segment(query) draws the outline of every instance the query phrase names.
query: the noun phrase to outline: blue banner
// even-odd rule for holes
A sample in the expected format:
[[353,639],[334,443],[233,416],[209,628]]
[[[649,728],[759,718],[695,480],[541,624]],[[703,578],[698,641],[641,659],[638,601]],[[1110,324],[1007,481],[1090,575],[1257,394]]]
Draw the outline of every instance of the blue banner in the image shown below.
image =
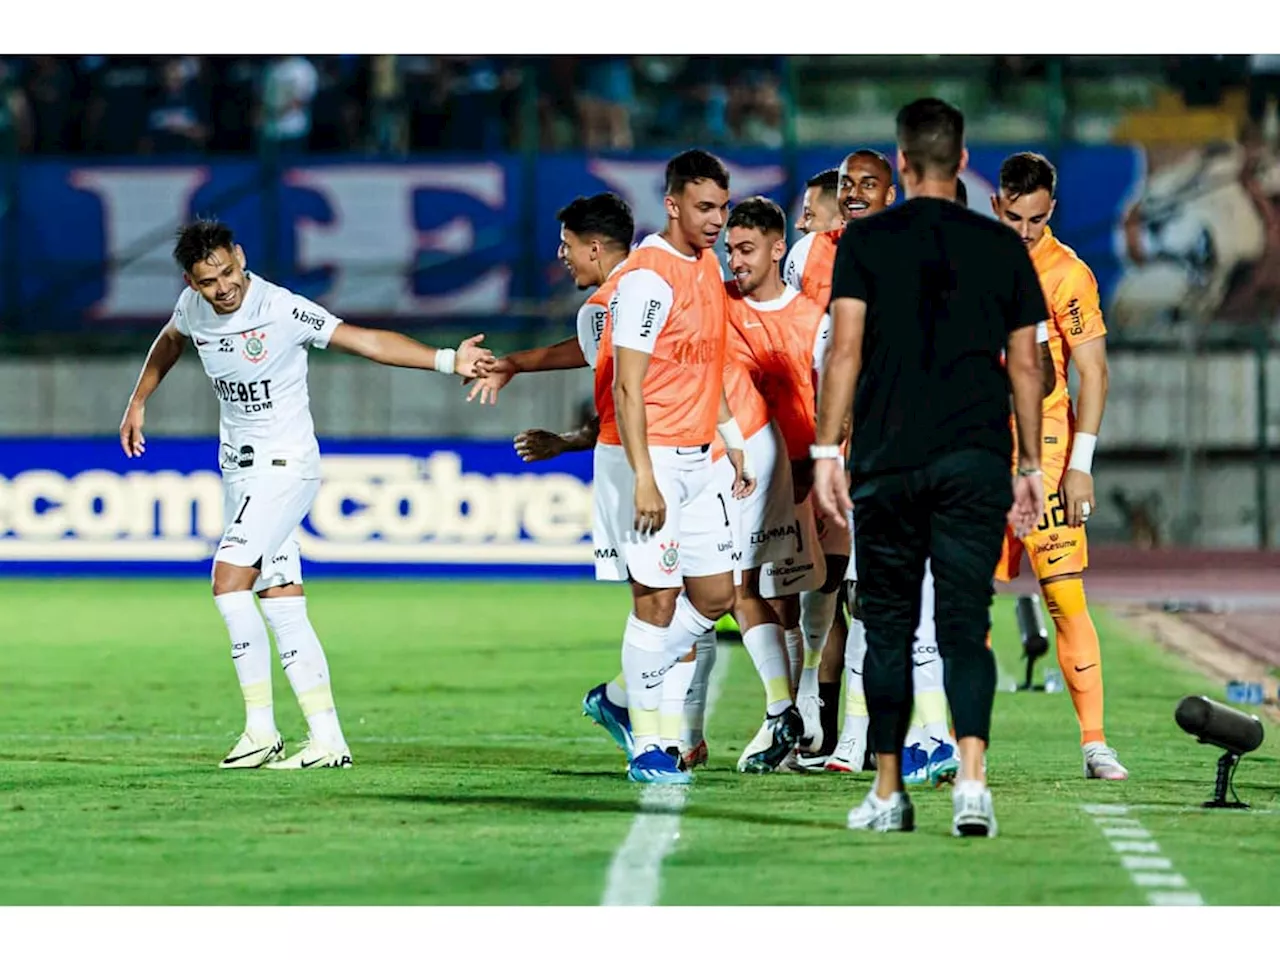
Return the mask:
[[[590,576],[593,568],[591,541],[591,454],[579,453],[532,465],[519,460],[510,442],[321,440],[324,479],[316,501],[298,533],[305,576]],[[223,529],[222,485],[216,462],[217,439],[177,439],[154,436],[143,459],[127,460],[115,439],[0,439],[0,575],[210,575],[212,558]]]
[[[16,166],[17,207],[0,211],[0,251],[6,259],[0,282],[0,312],[23,330],[72,330],[161,324],[169,315],[183,283],[170,255],[175,227],[197,215],[221,217],[234,228],[252,266],[266,277],[317,300],[347,319],[379,324],[468,315],[491,328],[504,317],[539,311],[548,298],[572,289],[556,254],[559,235],[555,212],[575,196],[613,189],[632,204],[640,234],[661,228],[664,216],[661,195],[667,153],[621,155],[486,156],[396,160],[319,159],[277,168],[255,160],[218,160],[198,166],[142,161],[102,163],[24,160]],[[1136,147],[1071,147],[1054,156],[1061,180],[1054,230],[1091,264],[1107,298],[1121,275],[1119,224],[1125,207],[1143,188],[1146,158]],[[781,202],[794,216],[807,177],[840,161],[843,150],[812,148],[793,154],[763,150],[725,151],[735,200],[761,193]],[[989,213],[989,197],[1007,148],[974,146],[966,179],[972,207]]]

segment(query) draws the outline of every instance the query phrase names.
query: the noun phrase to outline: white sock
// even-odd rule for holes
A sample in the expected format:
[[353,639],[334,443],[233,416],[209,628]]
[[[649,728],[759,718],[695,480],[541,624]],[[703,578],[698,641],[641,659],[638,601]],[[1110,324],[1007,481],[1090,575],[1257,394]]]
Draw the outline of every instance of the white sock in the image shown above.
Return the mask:
[[668,657],[672,662],[682,660],[695,646],[699,639],[708,633],[714,631],[715,622],[702,615],[694,606],[683,591],[677,598],[672,622],[667,629],[665,650]]
[[605,694],[607,700],[616,706],[624,707],[628,707],[628,700],[626,688],[620,685],[614,680],[609,680],[606,685]]
[[845,654],[845,710],[840,739],[854,738],[865,744],[869,722],[863,679],[863,667],[866,650],[865,628],[861,620],[850,617]]
[[628,618],[623,640],[622,665],[627,688],[628,706],[637,753],[641,753],[650,746],[661,746],[659,713],[661,698],[662,679],[670,662],[665,651],[667,628],[645,623],[631,614]]
[[802,628],[794,628],[784,631],[784,647],[787,659],[789,683],[793,695],[798,695],[798,689],[802,674],[804,661],[804,632]]
[[750,655],[765,688],[766,696],[766,710],[769,716],[776,716],[794,704],[790,694],[790,684],[787,658],[780,625],[765,623],[749,629],[743,636],[743,644]]
[[823,648],[834,621],[836,608],[839,600],[838,591],[827,594],[817,591],[809,591],[801,594],[801,628],[804,632],[804,656],[801,675],[798,684],[799,697],[818,695],[818,673]]
[[250,591],[238,591],[215,596],[214,601],[226,624],[230,636],[233,662],[241,688],[246,710],[245,730],[274,734],[276,730],[273,708],[270,641],[265,624],[254,602],[254,594]]
[[695,746],[705,738],[704,726],[709,678],[716,661],[718,651],[715,633],[713,631],[699,638],[695,646],[696,653],[695,670],[685,701],[682,741],[690,747]]
[[660,721],[661,746],[665,750],[672,746],[681,749],[681,728],[683,723],[686,701],[697,667],[696,660],[682,661],[674,664],[664,677],[661,690]]
[[267,598],[261,601],[263,612],[275,635],[280,659],[309,727],[310,738],[313,742],[331,749],[346,749],[346,742],[339,723],[332,695],[327,661],[319,640],[307,614],[305,596]]

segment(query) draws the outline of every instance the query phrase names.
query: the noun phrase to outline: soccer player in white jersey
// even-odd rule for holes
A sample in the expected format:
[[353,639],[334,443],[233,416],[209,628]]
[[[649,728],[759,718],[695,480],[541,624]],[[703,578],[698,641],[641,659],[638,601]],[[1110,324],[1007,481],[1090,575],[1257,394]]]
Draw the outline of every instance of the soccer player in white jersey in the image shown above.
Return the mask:
[[[613,279],[626,259],[635,235],[634,216],[625,201],[613,193],[604,193],[575,199],[556,214],[561,226],[559,255],[579,290],[597,289],[578,310],[576,335],[551,346],[532,348],[494,359],[492,370],[476,381],[467,399],[479,398],[481,403],[496,403],[498,394],[517,374],[588,367],[594,369],[609,302],[616,284]],[[583,713],[606,730],[630,760],[634,753],[624,678],[621,672],[615,679],[592,688],[583,699]],[[569,451],[594,449],[601,421],[598,413],[579,429],[562,435],[543,430],[526,430],[515,438],[516,450],[528,462],[547,459]]]
[[[325,654],[307,615],[296,530],[311,507],[321,483],[321,460],[310,411],[307,381],[307,348],[333,346],[382,364],[470,376],[485,371],[493,357],[474,336],[454,349],[434,349],[396,332],[367,329],[345,323],[320,306],[247,270],[244,253],[225,224],[201,219],[181,229],[173,252],[187,283],[167,324],[152,344],[120,425],[121,443],[128,458],[144,455],[144,406],[192,339],[220,405],[220,465],[223,477],[225,529],[213,560],[213,598],[230,634],[232,658],[245,703],[246,720],[243,734],[219,766],[225,768],[308,769],[350,767],[353,761],[336,713]],[[309,727],[309,736],[295,753],[284,759],[284,743],[276,724],[272,698],[270,649],[264,617],[274,633],[279,657]],[[261,600],[261,616],[253,600],[256,592]]]

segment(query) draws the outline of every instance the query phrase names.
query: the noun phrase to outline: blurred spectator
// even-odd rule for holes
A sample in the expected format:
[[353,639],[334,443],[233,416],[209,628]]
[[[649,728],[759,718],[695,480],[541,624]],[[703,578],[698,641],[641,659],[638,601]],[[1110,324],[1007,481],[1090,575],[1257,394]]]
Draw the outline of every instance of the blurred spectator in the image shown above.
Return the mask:
[[375,152],[381,154],[403,154],[407,148],[407,130],[405,121],[404,73],[400,63],[404,58],[393,55],[374,55],[370,67],[370,145]]
[[25,84],[34,124],[34,148],[38,153],[55,154],[71,152],[67,137],[71,130],[71,108],[74,77],[65,59],[51,56],[39,56],[31,58],[27,80]]
[[412,55],[398,58],[398,71],[401,77],[405,110],[407,114],[408,138],[410,152],[440,148],[446,117],[446,91],[442,58],[433,56]]
[[11,62],[0,58],[0,158],[10,156],[17,152],[27,152],[33,147],[33,134],[30,112],[25,93],[19,84],[15,69]]
[[539,145],[542,150],[553,150],[580,145],[580,126],[577,122],[578,114],[575,80],[576,60],[570,57],[554,56],[531,58],[537,93]]
[[209,145],[210,151],[220,153],[251,153],[254,147],[254,131],[259,128],[261,111],[256,96],[259,84],[260,58],[219,56],[210,58],[213,130]]
[[634,144],[630,120],[630,115],[635,106],[635,92],[630,58],[621,56],[592,56],[579,60],[581,87],[578,102],[584,146],[589,150],[629,150]]
[[90,152],[121,156],[137,151],[147,110],[147,97],[153,83],[151,58],[133,56],[83,57],[80,67],[87,79],[89,102],[84,115],[83,148]]
[[1280,54],[1259,54],[1250,56],[1249,61],[1248,92],[1248,112],[1251,122],[1265,134],[1268,141],[1274,145],[1277,141],[1277,127],[1280,123],[1274,124],[1269,127],[1267,123],[1268,105],[1274,101],[1276,111],[1280,115]]
[[294,55],[280,57],[265,68],[263,79],[261,135],[266,142],[288,152],[305,150],[312,127],[312,105],[318,89],[319,75],[308,57]]
[[783,144],[782,120],[783,108],[780,86],[781,57],[738,57],[728,91],[726,115],[732,140],[746,145],[780,148]]
[[1230,81],[1231,69],[1226,57],[1220,55],[1170,56],[1166,67],[1170,83],[1179,90],[1185,105],[1190,108],[1221,106],[1226,87]]
[[450,58],[446,83],[447,101],[442,145],[445,149],[463,151],[495,151],[511,148],[511,121],[518,113],[518,92],[521,76],[519,68],[513,63],[497,57],[467,56]]
[[175,58],[165,61],[161,69],[161,84],[153,97],[141,146],[142,152],[160,154],[182,154],[202,151],[209,135],[207,103],[197,82],[198,65],[189,60]]
[[362,125],[364,113],[361,107],[366,87],[360,76],[360,65],[340,57],[327,56],[319,58],[319,73],[318,90],[312,110],[312,125],[309,141],[310,150],[317,152],[350,152],[358,150],[363,146]]

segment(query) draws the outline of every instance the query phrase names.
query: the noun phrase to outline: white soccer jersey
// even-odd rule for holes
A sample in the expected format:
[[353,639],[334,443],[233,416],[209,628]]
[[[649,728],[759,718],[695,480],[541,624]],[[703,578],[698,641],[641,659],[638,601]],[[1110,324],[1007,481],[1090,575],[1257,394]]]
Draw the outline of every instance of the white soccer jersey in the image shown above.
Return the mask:
[[[580,307],[577,316],[577,338],[588,367],[594,370],[607,313],[604,307],[589,300]],[[625,260],[611,270],[606,280],[614,275],[621,267]]]
[[325,348],[341,320],[313,302],[247,271],[249,285],[240,309],[231,314],[218,314],[202,296],[188,287],[180,296],[171,319],[179,332],[193,340],[220,406],[220,466],[225,476],[237,476],[267,468],[283,469],[306,478],[320,478],[320,455],[309,405],[307,347]]
[[808,233],[797,241],[791,248],[784,262],[783,273],[783,280],[789,286],[798,291],[802,290],[802,280],[809,253],[817,233]]

